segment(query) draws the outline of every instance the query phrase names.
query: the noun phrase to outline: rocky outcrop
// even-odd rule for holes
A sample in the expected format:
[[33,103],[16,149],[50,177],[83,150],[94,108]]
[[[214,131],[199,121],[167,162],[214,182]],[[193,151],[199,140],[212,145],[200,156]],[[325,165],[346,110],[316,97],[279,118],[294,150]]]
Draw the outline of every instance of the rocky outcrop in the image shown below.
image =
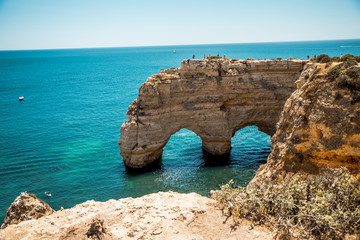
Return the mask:
[[40,217],[49,215],[53,213],[54,211],[49,205],[40,199],[33,194],[24,192],[17,197],[8,209],[7,214],[1,227],[3,229],[12,224],[17,224],[23,221],[40,218]]
[[87,237],[93,239],[103,240],[107,238],[112,238],[111,234],[109,234],[109,231],[104,223],[104,220],[98,219],[94,218],[96,219],[93,219],[89,229],[86,234]]
[[9,239],[15,240],[20,239],[77,239],[159,239],[177,239],[181,240],[194,239],[272,239],[272,232],[261,226],[252,226],[250,222],[244,220],[234,229],[232,219],[227,219],[216,206],[216,201],[194,193],[182,194],[171,192],[161,192],[144,196],[140,198],[128,198],[103,202],[88,201],[72,208],[58,211],[50,215],[35,220],[23,221],[16,225],[10,225],[6,228],[0,230],[0,240]]
[[142,168],[152,163],[161,157],[163,149],[171,135],[183,128],[193,131],[201,138],[204,151],[214,155],[221,155],[229,152],[231,148],[231,139],[237,130],[252,125],[256,126],[262,131],[270,135],[274,134],[280,114],[286,100],[296,88],[295,82],[299,77],[302,70],[307,61],[293,59],[283,60],[243,60],[220,58],[213,59],[186,60],[181,63],[181,67],[164,70],[154,75],[141,85],[138,96],[129,107],[127,113],[128,120],[121,127],[121,136],[118,144],[125,164],[128,168]]
[[280,180],[288,176],[299,173],[317,174],[327,167],[346,167],[354,174],[360,174],[360,66],[347,67],[348,63],[333,63],[332,66],[321,64],[309,64],[297,82],[298,88],[286,102],[279,121],[276,132],[272,139],[271,152],[265,165],[261,166],[252,182],[259,181],[266,179],[273,180]]

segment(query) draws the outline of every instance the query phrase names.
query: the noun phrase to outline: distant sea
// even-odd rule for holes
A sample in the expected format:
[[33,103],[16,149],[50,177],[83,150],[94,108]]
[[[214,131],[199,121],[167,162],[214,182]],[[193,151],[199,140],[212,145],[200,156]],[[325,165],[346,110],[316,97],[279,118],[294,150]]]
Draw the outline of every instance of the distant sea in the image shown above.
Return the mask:
[[[5,218],[6,210],[17,196],[24,191],[33,193],[47,202],[56,210],[62,206],[68,208],[90,199],[102,201],[127,197],[136,197],[159,191],[196,192],[207,196],[210,190],[233,179],[240,185],[246,185],[253,177],[259,165],[265,163],[270,150],[270,137],[253,126],[239,130],[232,140],[232,148],[229,161],[218,165],[208,164],[201,149],[201,139],[193,133],[184,129],[173,135],[165,148],[161,168],[147,173],[137,174],[126,172],[117,144],[121,124],[127,120],[125,114],[128,106],[138,96],[138,88],[147,78],[163,69],[180,66],[181,61],[192,57],[201,58],[206,54],[226,56],[230,58],[295,58],[304,59],[308,56],[325,53],[331,56],[346,54],[360,55],[360,40],[352,40],[232,44],[113,48],[16,51],[0,51],[0,219]],[[53,197],[46,197],[44,191],[50,191]],[[25,96],[24,102],[18,101],[18,96]]]

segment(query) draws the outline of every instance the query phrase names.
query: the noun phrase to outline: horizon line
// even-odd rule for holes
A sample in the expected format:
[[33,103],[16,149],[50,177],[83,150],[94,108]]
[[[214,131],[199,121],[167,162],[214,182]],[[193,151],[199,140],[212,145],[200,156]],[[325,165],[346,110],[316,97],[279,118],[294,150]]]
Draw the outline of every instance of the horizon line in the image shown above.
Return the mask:
[[337,39],[315,40],[298,40],[272,41],[266,41],[244,42],[222,43],[215,43],[195,44],[197,43],[191,44],[180,44],[158,45],[145,45],[123,46],[103,46],[85,47],[81,47],[59,48],[45,48],[23,49],[0,49],[0,51],[24,51],[45,50],[60,50],[91,49],[96,49],[117,48],[127,48],[148,47],[157,47],[186,46],[212,45],[235,44],[243,44],[264,43],[281,43],[302,42],[311,42],[326,41],[330,41],[351,40],[360,40],[360,38],[351,38],[347,39]]

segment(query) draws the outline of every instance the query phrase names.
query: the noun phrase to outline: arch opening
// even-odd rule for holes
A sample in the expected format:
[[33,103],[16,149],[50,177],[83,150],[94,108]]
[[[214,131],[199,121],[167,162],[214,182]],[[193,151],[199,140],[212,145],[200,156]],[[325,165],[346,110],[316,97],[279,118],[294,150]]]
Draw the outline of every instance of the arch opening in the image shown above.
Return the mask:
[[231,164],[241,167],[246,168],[253,168],[257,169],[260,165],[266,163],[267,158],[270,154],[271,140],[271,136],[259,130],[258,126],[248,126],[235,131],[233,136],[231,140],[231,148],[232,146],[230,157]]
[[202,141],[200,137],[193,131],[186,128],[181,128],[181,129],[172,134],[163,149],[162,160],[162,165],[164,168],[171,167],[181,167],[188,166],[197,167],[201,165],[199,158],[202,154]]

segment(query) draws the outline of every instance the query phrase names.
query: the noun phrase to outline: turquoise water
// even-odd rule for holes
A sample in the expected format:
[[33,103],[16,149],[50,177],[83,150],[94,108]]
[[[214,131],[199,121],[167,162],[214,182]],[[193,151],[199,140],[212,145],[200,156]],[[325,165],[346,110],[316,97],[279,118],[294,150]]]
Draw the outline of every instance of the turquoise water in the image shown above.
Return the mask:
[[[135,197],[158,191],[196,192],[205,195],[230,179],[235,179],[239,184],[246,185],[253,176],[258,166],[266,161],[270,147],[270,137],[258,131],[256,127],[248,127],[238,131],[232,140],[233,149],[227,162],[215,165],[208,161],[201,149],[201,140],[193,133],[184,129],[173,135],[165,148],[161,168],[153,171],[141,174],[128,173],[125,169],[117,145],[120,126],[126,119],[125,114],[128,106],[137,96],[139,87],[148,77],[164,68],[178,67],[181,61],[195,54],[197,58],[202,58],[204,54],[225,55],[230,58],[283,58],[294,57],[304,59],[309,55],[325,53],[332,56],[349,53],[360,56],[360,40],[336,41],[210,45],[88,49],[20,51],[0,51],[0,219],[4,218],[6,210],[14,199],[23,191],[32,192],[47,202],[55,209],[71,207],[89,199],[102,201],[124,197]],[[44,191],[49,191],[54,195],[50,198],[44,195]],[[24,102],[18,102],[18,96],[25,96]]]

